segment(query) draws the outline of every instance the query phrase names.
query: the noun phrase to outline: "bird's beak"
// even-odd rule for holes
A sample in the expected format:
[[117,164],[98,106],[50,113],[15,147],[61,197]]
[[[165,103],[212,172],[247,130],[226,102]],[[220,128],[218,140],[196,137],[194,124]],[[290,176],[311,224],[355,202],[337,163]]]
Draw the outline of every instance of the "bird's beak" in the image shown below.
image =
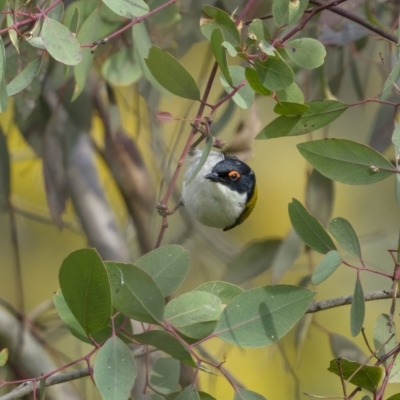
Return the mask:
[[213,172],[204,176],[204,179],[207,179],[215,182],[219,182],[221,181],[221,177],[215,172]]

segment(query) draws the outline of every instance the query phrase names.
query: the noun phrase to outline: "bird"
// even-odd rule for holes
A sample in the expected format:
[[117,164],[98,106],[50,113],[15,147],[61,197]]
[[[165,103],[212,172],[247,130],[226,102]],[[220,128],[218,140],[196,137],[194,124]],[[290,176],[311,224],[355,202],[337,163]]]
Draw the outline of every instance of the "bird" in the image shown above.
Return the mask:
[[185,207],[198,221],[207,226],[222,229],[226,231],[239,225],[248,218],[255,206],[257,199],[257,189],[255,173],[248,165],[232,155],[222,152],[211,151],[206,161],[193,179],[193,175],[198,165],[202,155],[202,151],[198,149],[191,149],[188,156],[187,168],[183,183],[182,194],[182,202]]

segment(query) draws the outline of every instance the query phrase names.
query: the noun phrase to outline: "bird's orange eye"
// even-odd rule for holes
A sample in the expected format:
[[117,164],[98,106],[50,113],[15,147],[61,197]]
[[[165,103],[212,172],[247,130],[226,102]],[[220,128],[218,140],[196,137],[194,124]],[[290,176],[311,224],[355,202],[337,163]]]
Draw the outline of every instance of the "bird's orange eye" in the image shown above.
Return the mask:
[[233,181],[235,181],[241,177],[240,173],[235,170],[233,170],[228,173],[229,178]]

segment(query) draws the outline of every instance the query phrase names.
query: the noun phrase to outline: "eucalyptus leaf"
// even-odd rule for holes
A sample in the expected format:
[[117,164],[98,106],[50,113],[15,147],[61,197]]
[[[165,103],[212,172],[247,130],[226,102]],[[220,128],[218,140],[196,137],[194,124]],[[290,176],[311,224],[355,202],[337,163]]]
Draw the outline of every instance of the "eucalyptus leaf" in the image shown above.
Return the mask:
[[332,275],[340,265],[342,262],[342,258],[336,250],[332,250],[328,252],[317,266],[315,270],[311,280],[314,285],[318,285],[324,281]]
[[141,17],[149,12],[149,8],[147,4],[142,0],[102,0],[104,4],[105,4],[113,11],[117,14],[126,18],[131,19],[137,17]]
[[200,400],[200,397],[196,387],[193,385],[188,385],[177,397],[176,395],[175,400]]
[[292,83],[292,84],[285,88],[281,90],[276,91],[276,96],[280,103],[281,102],[302,103],[304,103],[304,96],[301,90],[295,82]]
[[287,54],[292,61],[299,66],[303,68],[309,69],[313,69],[323,65],[326,56],[326,52],[325,48],[322,43],[315,39],[309,38],[301,38],[299,39],[295,39],[286,43],[285,49]]
[[311,248],[323,254],[325,254],[332,250],[337,250],[332,240],[321,224],[312,216],[298,200],[294,199],[289,205],[289,216],[293,227],[297,234],[303,242]]
[[260,79],[257,73],[254,69],[250,67],[246,67],[245,70],[245,76],[251,88],[257,93],[268,97],[272,94],[271,90],[267,89],[260,80]]
[[297,115],[302,114],[308,111],[309,110],[309,106],[304,104],[299,103],[287,102],[280,102],[275,105],[274,110],[275,114],[286,115]]
[[274,91],[281,90],[291,85],[294,81],[294,74],[291,68],[287,64],[284,60],[278,56],[276,57],[269,57],[264,61],[257,59],[255,61],[255,68],[259,77],[261,83],[269,90]]
[[211,40],[211,35],[215,29],[220,28],[226,41],[228,41],[232,46],[237,47],[241,44],[239,32],[234,22],[229,15],[224,11],[218,8],[208,5],[204,5],[202,9],[203,11],[203,17],[200,22],[200,27],[201,31],[205,37],[209,40]]
[[259,394],[255,392],[242,388],[238,388],[234,395],[234,400],[267,400],[266,398]]
[[0,35],[0,113],[2,113],[6,111],[8,104],[8,97],[7,93],[5,77],[6,63],[6,54],[3,40]]
[[134,384],[137,374],[137,370],[135,360],[129,348],[117,336],[112,336],[101,348],[97,355],[94,366],[93,377],[96,385],[103,399],[103,400],[128,399]]
[[336,239],[343,249],[353,255],[359,259],[362,258],[360,246],[358,238],[353,228],[349,222],[343,218],[338,217],[332,220],[329,225],[328,229],[335,239]]
[[309,108],[309,110],[298,116],[281,116],[271,122],[257,135],[256,139],[269,139],[278,137],[282,137],[302,135],[319,129],[329,124],[341,115],[348,107],[348,105],[335,100],[318,100],[305,103]]
[[31,84],[34,79],[38,74],[40,70],[42,63],[42,58],[38,57],[27,65],[20,74],[15,77],[7,86],[7,93],[10,97],[18,93],[26,88],[30,84]]
[[357,336],[360,332],[363,326],[365,314],[365,304],[364,295],[361,283],[359,276],[357,276],[353,299],[351,306],[350,315],[350,321],[351,333],[353,337]]
[[275,342],[285,335],[304,314],[313,300],[316,293],[308,289],[294,286],[284,285],[275,285],[256,288],[245,292],[235,297],[223,311],[213,334],[223,340],[239,346],[254,348],[266,346]]
[[275,24],[279,27],[288,26],[292,25],[298,21],[303,15],[304,11],[307,7],[309,0],[299,0],[295,1],[287,0],[273,0],[272,11]]
[[221,29],[217,27],[212,33],[210,41],[212,50],[215,58],[224,77],[227,82],[231,85],[233,85],[232,77],[231,77],[228,66],[227,61],[225,48],[221,45],[224,41],[224,37]]
[[157,284],[165,297],[173,293],[181,284],[187,275],[190,264],[190,257],[188,252],[182,247],[178,245],[167,245],[154,250],[144,255],[136,262],[136,266],[147,272]]
[[46,17],[43,22],[42,31],[42,37],[43,43],[51,56],[58,61],[68,65],[78,65],[82,60],[82,51],[78,40],[66,26],[56,20]]
[[390,73],[384,84],[381,95],[380,96],[380,100],[386,100],[391,93],[394,85],[395,85],[400,78],[400,60],[399,60],[394,67]]
[[8,348],[3,348],[0,352],[0,367],[4,366],[7,362],[8,361],[8,357],[9,353]]
[[101,329],[109,323],[112,314],[111,293],[107,271],[98,253],[93,249],[82,249],[73,252],[63,260],[59,273],[59,282],[65,300],[72,313],[87,334],[91,334]]
[[149,51],[148,57],[145,61],[147,66],[156,80],[166,89],[177,96],[193,100],[200,100],[200,93],[195,81],[188,71],[180,64],[178,60],[168,53],[156,46],[152,46]]
[[0,214],[8,209],[11,189],[11,177],[10,160],[10,156],[6,137],[1,126],[0,127]]
[[[254,100],[254,91],[250,87],[248,82],[246,81],[245,85],[240,88],[233,96],[233,100],[237,105],[243,109],[247,109],[253,104]],[[242,83],[245,79],[245,69],[240,66],[230,66],[229,71],[233,81],[233,85],[237,86]],[[222,85],[227,93],[230,94],[234,90],[225,79],[222,75],[221,78]]]
[[197,291],[206,292],[216,296],[220,299],[223,305],[227,305],[239,294],[243,293],[243,289],[235,285],[226,282],[214,281],[210,281],[212,282],[207,282],[201,285],[194,290]]
[[180,373],[180,363],[179,361],[169,357],[157,359],[152,368],[149,379],[152,388],[153,388],[158,392],[163,394],[167,394],[175,392],[178,388]]
[[320,173],[329,178],[343,183],[355,185],[371,184],[385,179],[397,171],[384,156],[367,146],[363,144],[344,139],[327,139],[298,144],[297,146],[300,152],[307,161],[317,169]]
[[[349,361],[345,359],[335,359],[331,361],[328,370],[336,375],[340,376],[342,371],[345,380],[349,379],[354,373],[356,373],[350,381],[350,382],[356,386],[359,386],[371,392],[374,392],[378,386],[382,377],[382,369],[375,366],[363,365],[357,362]],[[339,369],[338,363],[340,363],[341,368]],[[354,372],[358,371],[357,373]]]

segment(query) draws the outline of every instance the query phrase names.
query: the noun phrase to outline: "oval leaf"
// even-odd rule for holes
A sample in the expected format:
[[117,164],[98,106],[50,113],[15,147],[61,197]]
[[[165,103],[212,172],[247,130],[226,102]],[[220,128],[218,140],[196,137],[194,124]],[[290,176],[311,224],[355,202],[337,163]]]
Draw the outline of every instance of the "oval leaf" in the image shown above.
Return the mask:
[[222,304],[220,299],[216,296],[209,293],[197,291],[183,294],[171,300],[167,305],[165,309],[165,319],[178,330],[185,335],[192,338],[199,339],[204,337],[211,333],[222,311]]
[[383,180],[397,171],[388,160],[378,152],[363,144],[344,139],[326,139],[302,143],[297,146],[300,152],[307,161],[317,169],[320,173],[329,178],[343,183],[355,185],[371,184]]
[[321,224],[312,216],[298,200],[294,199],[289,205],[289,216],[293,227],[297,234],[303,242],[311,248],[323,254],[327,253],[331,250],[337,250],[332,240]]
[[12,96],[18,93],[27,87],[32,82],[39,72],[40,68],[42,64],[42,58],[38,57],[27,65],[20,74],[15,77],[7,86],[7,92],[8,96]]
[[7,363],[8,357],[9,352],[7,348],[3,348],[0,352],[0,367],[3,366]]
[[183,247],[176,245],[168,245],[154,250],[144,255],[136,262],[136,266],[147,272],[157,284],[165,297],[173,293],[181,284],[185,278],[188,272],[190,264],[190,257],[188,252]]
[[300,38],[287,42],[285,49],[287,54],[292,61],[299,66],[303,68],[309,69],[313,69],[323,65],[326,56],[326,52],[325,48],[322,43],[315,39],[309,38]]
[[358,238],[355,231],[351,225],[346,219],[338,217],[332,220],[329,225],[328,228],[330,232],[333,236],[336,239],[343,249],[353,255],[359,259],[362,259],[360,246]]
[[105,4],[113,11],[117,14],[126,18],[131,19],[145,15],[149,12],[149,8],[147,4],[142,0],[102,0],[104,4]]
[[362,287],[361,282],[358,276],[357,277],[350,313],[350,321],[351,333],[353,337],[357,336],[362,329],[365,315],[365,304],[364,295]]
[[[371,392],[375,392],[375,391],[378,386],[382,376],[382,369],[375,366],[363,365],[357,362],[349,361],[345,359],[341,359],[339,360],[335,359],[330,362],[330,366],[328,370],[336,375],[341,376],[341,372],[345,380],[349,379],[357,370],[357,372],[350,381],[353,385],[359,386]],[[340,361],[340,370],[338,364]]]
[[200,100],[200,93],[195,81],[188,71],[182,66],[177,59],[165,51],[155,46],[152,46],[149,51],[148,57],[145,61],[147,66],[154,77],[165,89],[178,96],[189,99],[196,100]]
[[[388,353],[396,347],[397,343],[397,335],[395,323],[391,321],[389,315],[385,314],[381,314],[375,322],[373,339],[375,348],[378,357],[381,357]],[[382,363],[387,367],[389,366],[393,357],[389,357]],[[391,372],[394,371],[392,367]],[[397,368],[398,371],[398,365]]]
[[272,91],[280,90],[285,88],[291,85],[294,81],[294,74],[292,70],[286,63],[286,62],[279,57],[268,57],[267,61],[262,61],[256,58],[255,64],[255,68],[261,82],[266,88]]
[[366,355],[363,352],[354,342],[346,337],[339,334],[333,333],[329,333],[329,337],[330,347],[334,357],[339,358],[345,358],[349,360],[354,361],[361,363],[365,363],[367,359]]
[[272,92],[263,85],[260,80],[257,73],[254,69],[250,67],[246,67],[245,70],[245,76],[251,88],[257,93],[268,97],[270,96]]
[[309,110],[309,106],[305,104],[288,102],[281,102],[276,104],[274,108],[274,112],[277,114],[284,115],[298,115],[304,113]]
[[[253,90],[252,90],[249,85],[247,81],[244,86],[243,86],[236,92],[232,98],[237,105],[243,109],[247,109],[253,104],[255,95]],[[230,66],[229,71],[233,81],[233,85],[237,86],[242,83],[245,79],[245,69],[240,66]],[[223,87],[228,94],[234,90],[225,79],[223,75],[220,78]]]
[[243,289],[235,285],[225,282],[214,281],[212,282],[208,282],[201,285],[194,290],[196,291],[200,291],[209,293],[218,297],[221,301],[223,305],[229,304],[237,295],[243,293]]
[[233,85],[232,76],[231,78],[230,73],[228,67],[226,55],[226,51],[222,44],[224,41],[224,37],[221,29],[217,27],[212,33],[210,41],[211,41],[211,47],[215,58],[222,73],[229,85]]
[[308,289],[294,286],[284,285],[275,285],[256,288],[245,292],[235,297],[231,303],[225,308],[214,331],[214,335],[225,341],[241,346],[253,348],[266,346],[278,340],[285,335],[304,314],[313,300],[316,293]]
[[276,95],[277,99],[281,102],[302,103],[304,103],[304,96],[301,90],[295,82],[292,83],[292,84],[282,90],[276,91]]
[[208,5],[204,5],[202,9],[203,11],[203,16],[200,22],[200,27],[201,31],[205,37],[210,41],[212,34],[215,29],[220,28],[226,41],[232,45],[232,46],[237,47],[241,44],[239,31],[234,22],[229,15],[224,11],[218,8]]
[[314,285],[318,285],[324,281],[335,272],[338,267],[342,262],[342,258],[336,250],[331,250],[333,251],[328,252],[317,266],[315,270],[311,280]]
[[87,333],[90,334],[100,330],[109,322],[112,314],[111,293],[107,271],[98,253],[93,249],[81,249],[70,254],[63,262],[59,272],[59,282],[65,300],[69,308],[74,316]]
[[43,22],[42,31],[42,35],[43,43],[51,56],[58,61],[68,65],[76,65],[80,63],[82,59],[82,53],[80,45],[76,37],[70,32],[68,28],[61,23],[53,19],[46,17]]
[[177,397],[175,397],[175,400],[200,400],[199,394],[196,387],[192,385],[188,385],[182,392],[181,391]]
[[273,17],[276,25],[279,27],[286,25],[290,26],[298,21],[302,16],[304,11],[307,7],[309,0],[299,0],[295,1],[289,0],[274,0],[272,8]]
[[280,116],[269,124],[257,135],[256,139],[269,139],[279,137],[284,137],[302,135],[316,130],[327,125],[340,116],[348,107],[348,105],[338,101],[332,100],[320,100],[318,101],[312,101],[305,103],[309,108],[309,110],[298,116]]
[[158,324],[162,322],[164,311],[164,298],[161,291],[149,274],[140,268],[134,265],[115,262],[105,262],[110,278],[110,282],[114,307],[125,315],[131,318],[139,321]]
[[180,373],[180,363],[179,361],[169,357],[164,358],[159,358],[154,364],[152,369],[150,373],[150,381],[151,387],[155,389],[159,393],[165,394],[169,394],[175,392],[178,388]]
[[104,400],[128,399],[134,384],[137,374],[135,360],[129,348],[117,337],[113,336],[104,344],[97,355],[94,367],[94,373],[93,375],[96,386]]
[[193,367],[197,366],[193,361],[190,353],[184,345],[176,338],[171,334],[167,332],[160,330],[152,330],[137,335],[133,335],[133,338],[139,342],[145,344],[150,345],[168,354],[174,358],[187,364]]

